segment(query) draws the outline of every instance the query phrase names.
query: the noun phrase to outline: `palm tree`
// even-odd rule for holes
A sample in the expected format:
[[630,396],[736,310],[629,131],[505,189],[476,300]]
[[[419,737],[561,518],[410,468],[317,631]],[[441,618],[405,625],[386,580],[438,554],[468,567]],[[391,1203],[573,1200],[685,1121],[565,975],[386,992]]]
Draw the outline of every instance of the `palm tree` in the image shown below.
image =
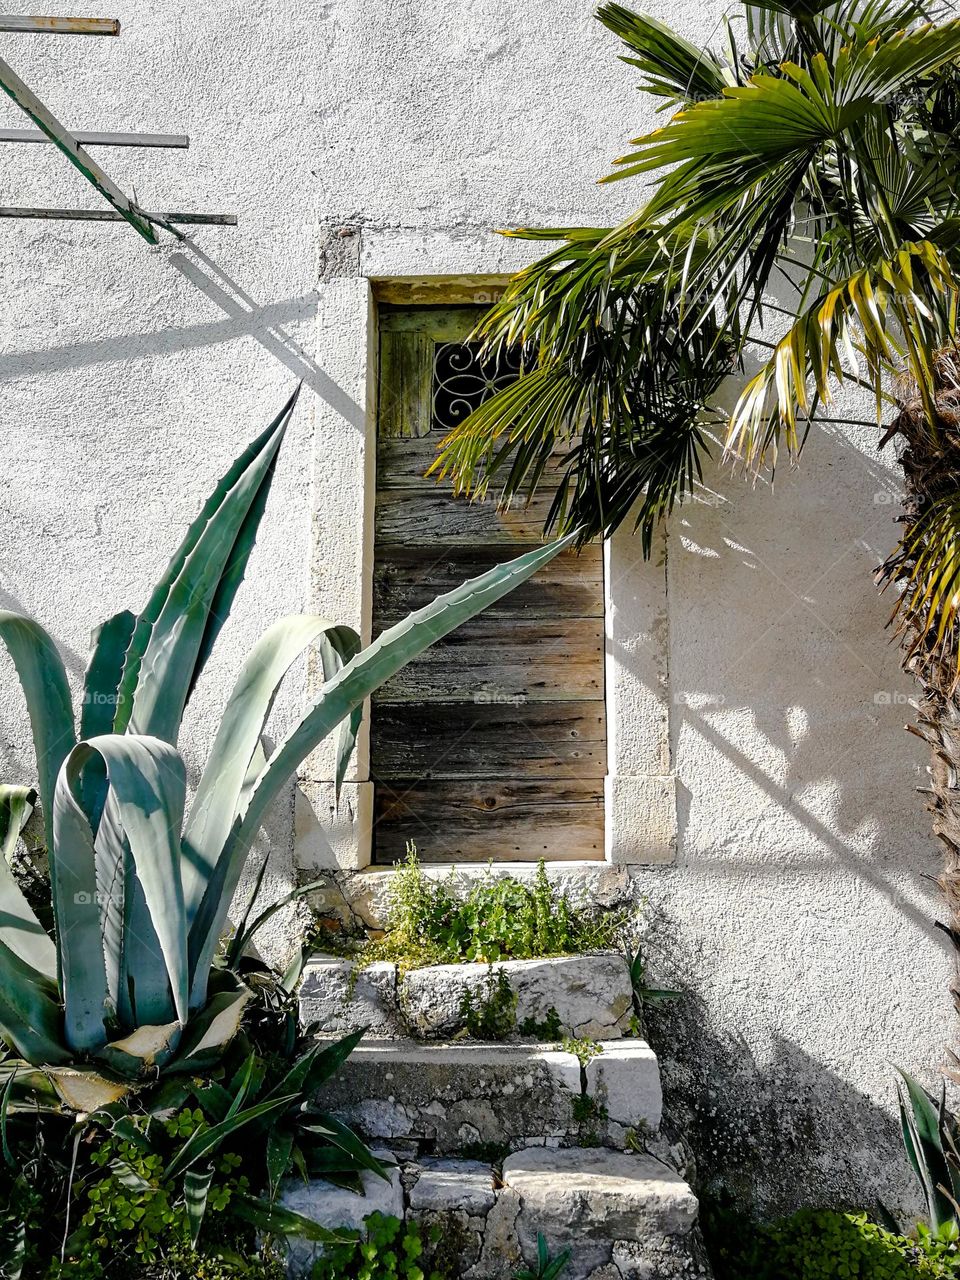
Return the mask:
[[[533,491],[549,464],[560,476],[547,527],[605,536],[630,517],[648,553],[657,522],[696,491],[713,439],[723,437],[725,456],[754,471],[799,454],[812,422],[828,422],[832,391],[848,380],[872,389],[879,423],[888,418],[880,443],[896,442],[906,481],[902,539],[879,575],[899,596],[896,612],[906,665],[922,686],[917,731],[933,748],[931,809],[947,857],[942,882],[960,947],[960,376],[957,322],[960,278],[960,20],[941,20],[918,0],[887,4],[882,0],[760,0],[727,26],[725,52],[701,51],[653,19],[607,3],[597,16],[626,43],[645,90],[675,111],[661,128],[634,140],[607,181],[652,177],[641,208],[613,229],[516,230],[509,234],[555,242],[545,257],[515,277],[480,329],[489,344],[521,344],[525,371],[448,437],[434,468],[468,493],[496,488],[502,499]],[[758,346],[765,355],[730,414],[714,406],[718,387],[733,373],[743,373]]]

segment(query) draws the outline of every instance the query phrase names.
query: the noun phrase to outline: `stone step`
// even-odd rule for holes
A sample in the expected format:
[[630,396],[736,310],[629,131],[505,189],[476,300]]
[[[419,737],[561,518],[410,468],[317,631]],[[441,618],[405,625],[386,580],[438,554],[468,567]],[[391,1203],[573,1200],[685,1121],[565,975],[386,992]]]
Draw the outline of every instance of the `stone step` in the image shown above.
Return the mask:
[[[538,1235],[543,1233],[554,1256],[569,1248],[572,1256],[563,1273],[564,1280],[681,1280],[709,1276],[697,1228],[698,1201],[680,1175],[653,1156],[596,1149],[549,1150],[539,1147],[519,1151],[504,1161],[500,1172],[488,1162],[430,1157],[400,1162],[387,1183],[364,1175],[365,1198],[340,1190],[320,1180],[306,1184],[292,1180],[283,1189],[282,1202],[331,1229],[358,1225],[373,1211],[417,1219],[425,1227],[439,1227],[447,1258],[457,1258],[456,1274],[469,1280],[509,1280],[520,1265],[535,1263]],[[309,1263],[311,1246],[304,1246],[291,1257],[291,1272],[301,1274]]]
[[380,961],[367,966],[338,957],[314,955],[305,966],[299,995],[301,1022],[318,1023],[324,1032],[346,1032],[365,1025],[376,1035],[413,1035],[426,1038],[450,1038],[466,1025],[468,1008],[477,1013],[492,1000],[512,1024],[513,1038],[571,1035],[603,1040],[617,1039],[629,1029],[633,998],[626,959],[620,954],[598,954],[484,964],[437,965],[410,971],[400,978],[395,965]]
[[697,1227],[698,1200],[677,1172],[652,1156],[593,1149],[550,1151],[530,1148],[512,1156],[503,1164],[501,1202],[516,1204],[515,1232],[524,1261],[535,1258],[538,1233],[544,1236],[553,1255],[569,1247],[572,1257],[564,1273],[565,1280],[677,1280],[710,1274]]
[[645,1042],[626,1039],[599,1043],[600,1052],[583,1068],[576,1054],[536,1043],[506,1044],[463,1041],[449,1044],[385,1038],[364,1041],[319,1092],[316,1105],[336,1114],[373,1142],[403,1142],[407,1148],[437,1154],[484,1150],[505,1153],[530,1145],[557,1147],[585,1141],[623,1146],[629,1131],[656,1132],[661,1120],[662,1096],[657,1058]]

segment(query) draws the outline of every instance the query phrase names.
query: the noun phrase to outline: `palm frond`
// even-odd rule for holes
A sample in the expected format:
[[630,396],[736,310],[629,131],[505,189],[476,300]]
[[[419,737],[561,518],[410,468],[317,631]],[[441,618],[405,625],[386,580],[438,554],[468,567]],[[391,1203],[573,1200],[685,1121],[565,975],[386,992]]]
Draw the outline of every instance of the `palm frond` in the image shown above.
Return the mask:
[[936,329],[938,316],[953,307],[960,286],[945,255],[930,240],[904,244],[893,257],[864,268],[827,288],[799,315],[759,373],[748,383],[731,416],[727,439],[727,454],[736,454],[753,467],[761,465],[782,439],[793,454],[798,446],[797,418],[810,412],[811,388],[822,401],[829,404],[834,383],[842,384],[848,367],[855,367],[862,356],[877,400],[878,416],[883,403],[883,376],[895,370],[904,354],[916,367],[921,388],[931,381],[922,367],[929,341],[918,341],[918,331]]
[[619,4],[611,3],[599,6],[597,18],[639,56],[623,57],[623,61],[638,68],[647,78],[640,86],[643,91],[675,102],[697,101],[707,97],[719,97],[726,86],[733,82],[711,50],[696,47],[652,17],[634,12]]

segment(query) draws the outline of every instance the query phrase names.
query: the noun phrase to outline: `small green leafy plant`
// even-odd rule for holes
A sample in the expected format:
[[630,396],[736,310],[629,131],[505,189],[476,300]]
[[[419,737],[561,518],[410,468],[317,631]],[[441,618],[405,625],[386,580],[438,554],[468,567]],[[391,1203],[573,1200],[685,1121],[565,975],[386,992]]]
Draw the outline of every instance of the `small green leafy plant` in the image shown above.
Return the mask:
[[603,1053],[603,1045],[598,1041],[585,1037],[579,1037],[565,1036],[561,1043],[563,1051],[571,1054],[577,1058],[581,1066],[581,1070],[585,1070],[588,1064]]
[[571,1255],[571,1249],[566,1249],[554,1257],[550,1253],[547,1241],[542,1233],[538,1233],[537,1242],[537,1258],[535,1267],[521,1269],[515,1272],[514,1280],[557,1280],[569,1262]]
[[718,1280],[917,1280],[918,1276],[934,1280],[951,1280],[960,1275],[960,1261],[956,1254],[956,1229],[948,1227],[939,1233],[920,1228],[916,1238],[905,1237],[888,1230],[869,1219],[867,1215],[808,1209],[776,1224],[759,1227],[740,1221],[740,1234],[729,1231],[729,1222],[714,1244],[713,1260]]
[[427,1274],[423,1268],[427,1246],[439,1242],[440,1228],[432,1228],[426,1236],[416,1220],[404,1221],[375,1212],[365,1220],[363,1232],[353,1233],[354,1238],[326,1247],[323,1255],[314,1265],[310,1280],[451,1280],[451,1273],[432,1268]]
[[643,1034],[644,1011],[646,1006],[668,1003],[679,999],[683,993],[673,990],[652,988],[647,985],[647,975],[646,960],[642,946],[638,944],[634,950],[627,946],[625,952],[630,974],[631,986],[632,1008],[630,1023],[631,1034],[638,1036]]
[[491,963],[484,977],[484,981],[478,993],[469,987],[464,990],[459,1010],[465,1032],[476,1039],[495,1041],[507,1039],[516,1029],[516,1014],[517,998],[504,971],[496,968]]
[[574,905],[551,885],[543,861],[529,885],[511,876],[500,877],[490,873],[462,893],[453,875],[433,880],[424,873],[412,843],[405,859],[395,869],[389,893],[386,936],[369,947],[367,958],[394,960],[403,970],[435,964],[536,958],[607,950],[614,946],[623,921],[619,916]]

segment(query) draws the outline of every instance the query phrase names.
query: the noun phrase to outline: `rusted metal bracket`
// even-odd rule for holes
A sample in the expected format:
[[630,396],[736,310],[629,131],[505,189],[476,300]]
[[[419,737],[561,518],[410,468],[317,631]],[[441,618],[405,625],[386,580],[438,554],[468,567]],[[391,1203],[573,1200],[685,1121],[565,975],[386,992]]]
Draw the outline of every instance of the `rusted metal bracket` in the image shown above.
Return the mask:
[[[112,207],[113,211],[13,208],[0,208],[0,217],[103,221],[127,221],[150,244],[158,244],[157,225],[171,230],[174,223],[202,225],[237,225],[236,216],[227,214],[150,214],[127,196],[84,148],[93,145],[186,148],[190,139],[183,135],[78,132],[73,134],[61,123],[5,60],[0,59],[0,88],[24,111],[37,127],[33,130],[0,129],[0,142],[33,143],[51,142]],[[23,17],[0,15],[0,32],[76,34],[117,36],[121,33],[119,19]]]

